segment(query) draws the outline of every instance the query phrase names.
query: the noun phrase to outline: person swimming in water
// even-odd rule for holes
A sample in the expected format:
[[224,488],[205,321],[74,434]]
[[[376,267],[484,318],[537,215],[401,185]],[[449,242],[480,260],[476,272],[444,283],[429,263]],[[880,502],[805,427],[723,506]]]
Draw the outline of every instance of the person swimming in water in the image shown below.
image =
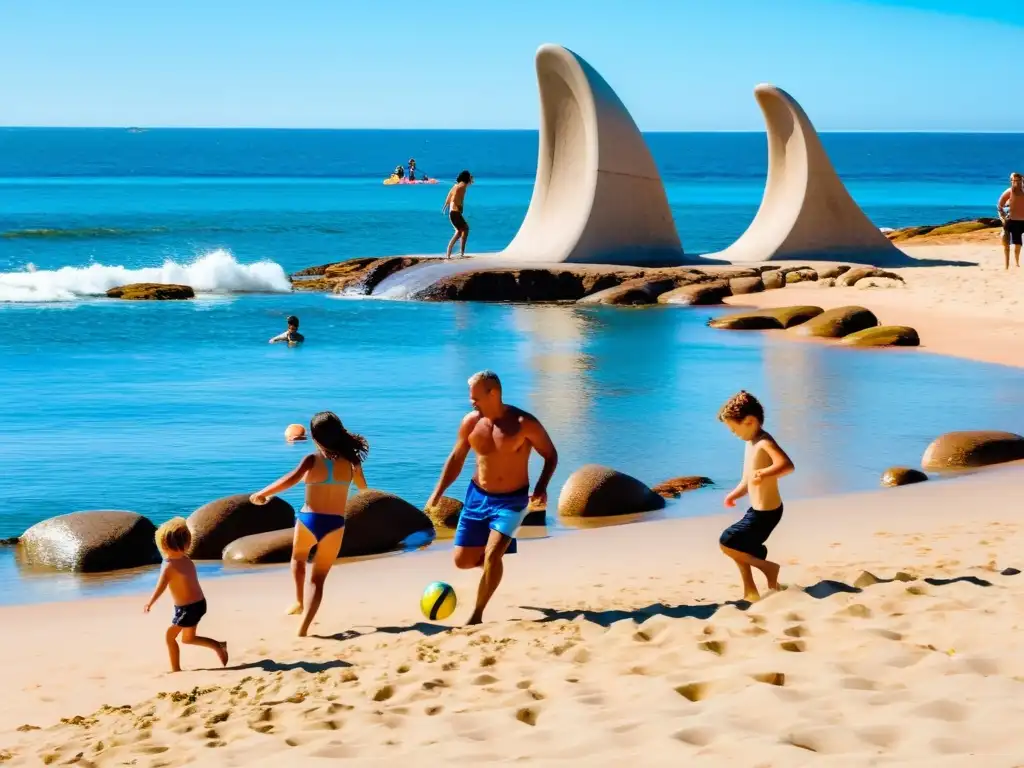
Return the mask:
[[449,219],[455,229],[455,233],[448,244],[445,259],[450,258],[455,243],[461,239],[460,257],[464,257],[469,233],[469,226],[464,217],[464,205],[466,190],[475,181],[468,170],[464,170],[458,175],[456,183],[449,191],[442,209],[442,213],[448,212]]
[[[331,411],[317,413],[311,420],[309,433],[318,452],[306,456],[294,470],[250,497],[252,504],[266,505],[271,497],[292,487],[301,481],[305,481],[305,504],[296,516],[291,564],[295,587],[296,601],[287,613],[294,615],[303,614],[297,636],[305,637],[322,601],[325,580],[338,556],[343,541],[346,508],[350,485],[354,482],[359,490],[367,490],[367,485],[362,466],[370,449],[365,438],[346,430],[338,416]],[[310,576],[311,595],[307,601],[305,595],[305,578],[307,561],[314,546],[316,548]]]
[[304,336],[298,331],[299,325],[299,319],[295,316],[289,316],[286,321],[287,325],[287,330],[270,339],[269,343],[287,342],[290,345],[298,344],[304,342]]

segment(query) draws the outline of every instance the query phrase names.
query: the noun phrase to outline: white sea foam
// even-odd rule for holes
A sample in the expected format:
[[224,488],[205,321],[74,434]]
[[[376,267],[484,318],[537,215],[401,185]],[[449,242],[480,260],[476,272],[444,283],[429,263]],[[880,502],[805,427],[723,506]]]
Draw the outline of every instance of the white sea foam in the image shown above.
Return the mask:
[[65,267],[55,270],[39,270],[30,264],[24,271],[0,273],[0,302],[61,302],[102,295],[110,288],[131,283],[145,282],[190,285],[197,293],[220,294],[249,292],[268,293],[286,293],[292,289],[284,269],[273,261],[263,261],[250,264],[240,264],[228,250],[218,249],[204,254],[189,263],[179,263],[168,259],[161,267],[135,269],[97,264],[81,267]]

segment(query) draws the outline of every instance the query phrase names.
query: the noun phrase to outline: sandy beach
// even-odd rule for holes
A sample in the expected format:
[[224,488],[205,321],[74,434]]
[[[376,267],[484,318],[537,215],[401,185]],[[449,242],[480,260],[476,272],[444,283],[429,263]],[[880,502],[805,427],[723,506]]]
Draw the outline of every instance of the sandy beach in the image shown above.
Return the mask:
[[[1024,270],[1011,265],[1009,272],[1004,269],[1002,248],[991,234],[984,238],[945,238],[937,243],[928,238],[916,238],[909,244],[899,246],[909,255],[922,260],[922,265],[891,270],[904,278],[905,285],[886,280],[865,280],[852,287],[823,287],[814,282],[792,284],[781,290],[731,297],[726,303],[748,307],[773,307],[802,304],[821,306],[825,309],[854,304],[870,308],[884,325],[907,325],[919,330],[923,348],[929,352],[1018,367],[1024,365]],[[931,266],[929,260],[973,262],[978,266]]]
[[311,639],[294,638],[294,618],[283,616],[291,584],[286,570],[211,581],[206,586],[211,609],[202,632],[229,641],[232,655],[228,670],[210,668],[212,654],[188,647],[180,675],[167,675],[162,635],[170,610],[166,601],[143,616],[143,596],[2,609],[5,680],[9,703],[0,716],[0,748],[8,764],[149,765],[318,765],[343,757],[361,765],[513,762],[662,765],[961,765],[1012,766],[1024,763],[1024,740],[1009,724],[1024,714],[1024,649],[1019,631],[1023,604],[1021,513],[1009,500],[1024,492],[1024,475],[1015,467],[873,493],[793,502],[770,544],[787,588],[751,606],[734,602],[740,592],[736,570],[716,549],[717,534],[734,514],[597,529],[525,544],[508,560],[505,579],[483,626],[463,629],[423,621],[416,610],[419,591],[432,579],[450,580],[463,601],[449,624],[465,621],[477,574],[454,571],[444,550],[366,561],[337,569]]

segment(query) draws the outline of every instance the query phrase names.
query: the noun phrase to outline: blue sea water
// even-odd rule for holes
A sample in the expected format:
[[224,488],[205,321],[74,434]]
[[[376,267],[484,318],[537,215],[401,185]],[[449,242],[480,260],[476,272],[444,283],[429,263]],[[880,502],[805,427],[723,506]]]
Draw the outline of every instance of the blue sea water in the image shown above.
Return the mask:
[[[537,137],[531,132],[464,132],[0,129],[0,537],[17,535],[37,520],[78,509],[128,508],[160,521],[220,496],[257,489],[294,466],[306,448],[283,442],[283,427],[330,408],[370,440],[369,483],[422,504],[436,479],[467,403],[465,379],[486,366],[501,372],[509,399],[543,418],[563,457],[551,489],[553,502],[568,472],[587,461],[610,464],[652,483],[680,474],[703,474],[727,487],[736,480],[741,447],[714,419],[719,403],[742,386],[763,396],[771,427],[792,453],[801,470],[785,483],[789,497],[873,487],[885,466],[916,463],[928,441],[942,431],[964,428],[1024,429],[1024,373],[912,352],[849,351],[711,331],[705,309],[628,310],[550,306],[419,304],[288,293],[286,272],[356,256],[439,252],[451,233],[439,211],[447,186],[385,187],[380,182],[395,165],[415,155],[422,171],[449,181],[465,166],[479,179],[466,200],[475,250],[499,250],[513,237],[530,199]],[[855,197],[880,227],[990,215],[1013,162],[1024,154],[1024,135],[828,134],[822,139]],[[687,251],[708,252],[728,245],[750,223],[760,198],[767,160],[763,134],[654,134],[649,137]],[[152,574],[117,583],[22,577],[9,552],[0,551],[0,602],[21,602],[145,585]],[[123,304],[93,298],[108,287],[140,278],[188,281],[206,294],[191,303]],[[308,344],[295,350],[265,343],[290,313],[300,315]],[[720,509],[720,488],[684,496],[666,514],[706,514]]]

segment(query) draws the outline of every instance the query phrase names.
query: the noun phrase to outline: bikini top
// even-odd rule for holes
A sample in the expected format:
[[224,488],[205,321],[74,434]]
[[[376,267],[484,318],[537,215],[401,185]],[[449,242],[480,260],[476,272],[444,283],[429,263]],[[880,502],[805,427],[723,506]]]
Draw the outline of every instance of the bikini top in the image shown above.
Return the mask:
[[[323,458],[327,471],[327,479],[320,481],[307,481],[306,485],[343,485],[347,486],[351,484],[352,478],[345,480],[335,480],[334,475],[334,460],[325,457]],[[355,468],[350,463],[351,471],[351,475],[354,476]]]

